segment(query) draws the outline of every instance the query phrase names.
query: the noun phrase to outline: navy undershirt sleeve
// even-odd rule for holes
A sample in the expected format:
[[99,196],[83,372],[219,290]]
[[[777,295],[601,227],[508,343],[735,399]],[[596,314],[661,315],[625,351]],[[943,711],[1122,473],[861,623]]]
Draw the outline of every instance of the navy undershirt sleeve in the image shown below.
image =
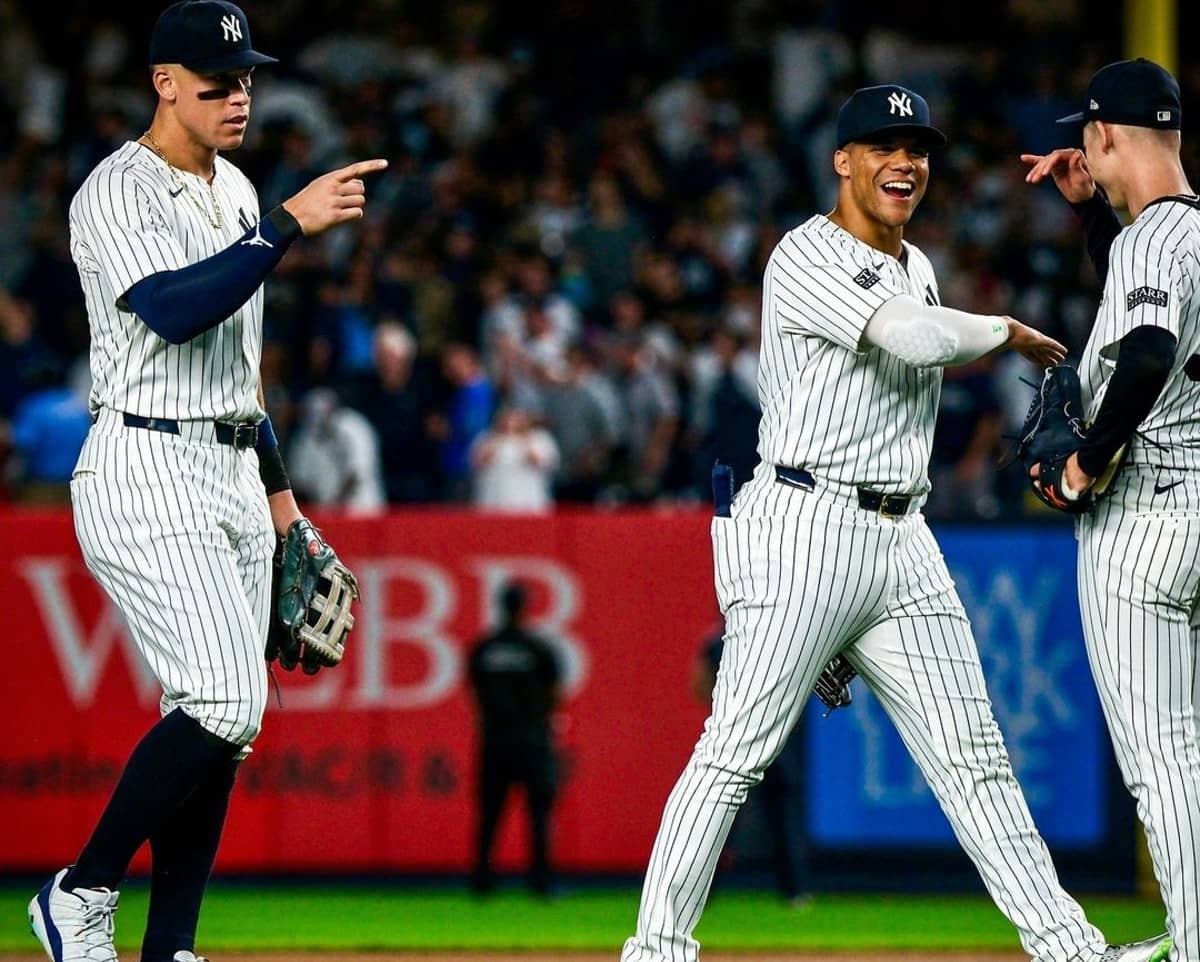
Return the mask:
[[299,223],[280,205],[275,208],[231,246],[210,257],[180,269],[152,274],[131,287],[118,306],[132,310],[151,330],[172,344],[183,344],[226,320],[247,302],[301,232]]
[[1105,281],[1107,275],[1109,251],[1112,243],[1123,228],[1103,189],[1098,184],[1092,198],[1086,201],[1071,205],[1081,221],[1084,230],[1087,249],[1091,260],[1101,282]]
[[1137,428],[1152,410],[1167,381],[1176,357],[1177,339],[1171,332],[1156,326],[1144,325],[1133,329],[1121,339],[1115,367],[1099,411],[1088,432],[1087,441],[1078,453],[1078,464],[1089,476],[1098,477],[1121,446],[1130,440]]

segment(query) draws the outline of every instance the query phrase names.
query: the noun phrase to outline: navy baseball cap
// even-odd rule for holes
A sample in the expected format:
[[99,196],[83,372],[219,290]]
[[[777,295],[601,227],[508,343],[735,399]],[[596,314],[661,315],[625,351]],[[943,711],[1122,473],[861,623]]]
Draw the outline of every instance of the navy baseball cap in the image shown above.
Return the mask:
[[915,92],[896,83],[857,89],[841,107],[838,114],[836,135],[838,150],[851,142],[869,142],[879,139],[879,135],[910,135],[930,146],[945,146],[945,135],[931,124],[928,104],[924,98]]
[[265,55],[252,49],[248,22],[244,12],[229,0],[181,0],[164,9],[155,23],[150,41],[149,64],[177,63],[197,73],[212,74],[277,62],[276,58]]
[[1097,120],[1123,125],[1165,129],[1180,129],[1182,116],[1180,88],[1173,76],[1161,66],[1143,58],[1111,63],[1097,71],[1088,82],[1085,110],[1057,120],[1061,124],[1085,124],[1090,121]]

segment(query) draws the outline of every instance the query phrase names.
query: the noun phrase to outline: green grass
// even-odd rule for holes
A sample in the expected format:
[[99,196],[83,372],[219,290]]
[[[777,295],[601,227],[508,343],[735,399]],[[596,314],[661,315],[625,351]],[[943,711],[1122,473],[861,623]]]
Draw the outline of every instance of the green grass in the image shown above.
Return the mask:
[[[345,950],[456,949],[566,949],[617,950],[633,928],[639,895],[634,889],[583,889],[544,903],[513,890],[480,900],[461,891],[333,885],[309,886],[252,886],[214,883],[206,899],[198,941],[204,952],[239,949],[341,949]],[[819,895],[808,909],[790,909],[768,894],[721,890],[712,899],[696,935],[712,949],[945,949],[950,948],[1020,950],[1015,931],[987,899],[968,897],[849,895]],[[1095,898],[1083,902],[1093,920],[1115,942],[1148,937],[1163,930],[1163,911],[1158,902]],[[0,951],[36,951],[37,945],[28,931],[26,907],[31,891],[0,886]],[[139,945],[147,904],[145,885],[130,884],[122,893],[117,932],[117,948],[131,950]]]

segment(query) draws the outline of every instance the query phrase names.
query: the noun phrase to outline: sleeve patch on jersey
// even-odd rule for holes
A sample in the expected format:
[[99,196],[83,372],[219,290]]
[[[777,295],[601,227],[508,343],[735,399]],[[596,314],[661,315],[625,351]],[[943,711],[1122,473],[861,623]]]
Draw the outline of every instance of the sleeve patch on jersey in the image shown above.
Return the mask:
[[1140,305],[1148,303],[1160,307],[1166,307],[1168,303],[1168,295],[1166,291],[1150,287],[1144,286],[1130,292],[1127,296],[1127,310],[1131,310]]
[[853,278],[854,282],[863,288],[868,290],[881,281],[881,277],[869,268],[865,268]]

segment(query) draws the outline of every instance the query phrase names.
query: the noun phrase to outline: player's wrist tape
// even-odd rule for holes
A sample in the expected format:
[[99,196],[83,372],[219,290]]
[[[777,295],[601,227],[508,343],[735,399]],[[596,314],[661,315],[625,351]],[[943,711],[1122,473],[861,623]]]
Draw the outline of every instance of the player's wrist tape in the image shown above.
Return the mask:
[[280,206],[271,211],[230,246],[212,256],[180,269],[153,274],[136,283],[118,303],[118,307],[132,310],[151,330],[172,344],[183,344],[226,320],[250,299],[301,232],[295,218]]

